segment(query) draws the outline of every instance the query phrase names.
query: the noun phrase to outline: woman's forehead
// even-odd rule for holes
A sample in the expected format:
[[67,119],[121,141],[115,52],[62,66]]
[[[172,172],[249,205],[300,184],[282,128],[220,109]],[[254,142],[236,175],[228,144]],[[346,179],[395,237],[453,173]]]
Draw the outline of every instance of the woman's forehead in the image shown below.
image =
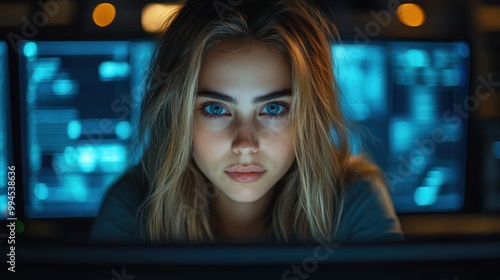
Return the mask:
[[214,51],[204,59],[200,72],[198,84],[198,88],[202,88],[224,92],[239,92],[247,90],[251,91],[260,90],[267,92],[284,89],[285,88],[291,88],[292,78],[292,73],[289,64],[284,56],[280,53],[275,51],[271,51],[268,46],[260,44],[253,44],[250,49],[239,49],[235,51],[229,52],[224,49]]

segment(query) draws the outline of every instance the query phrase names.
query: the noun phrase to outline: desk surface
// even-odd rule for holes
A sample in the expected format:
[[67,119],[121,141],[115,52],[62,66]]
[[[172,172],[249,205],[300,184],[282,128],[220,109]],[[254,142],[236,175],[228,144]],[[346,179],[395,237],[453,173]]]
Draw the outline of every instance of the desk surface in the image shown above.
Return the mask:
[[[393,244],[328,244],[264,245],[247,244],[189,245],[153,245],[67,244],[55,242],[33,242],[17,245],[16,252],[18,268],[24,277],[38,277],[44,274],[50,275],[52,279],[97,279],[119,279],[120,273],[122,279],[190,279],[219,279],[228,277],[232,279],[345,279],[448,279],[497,279],[500,260],[500,236],[478,236],[474,238],[442,238]],[[123,274],[132,276],[123,278]]]

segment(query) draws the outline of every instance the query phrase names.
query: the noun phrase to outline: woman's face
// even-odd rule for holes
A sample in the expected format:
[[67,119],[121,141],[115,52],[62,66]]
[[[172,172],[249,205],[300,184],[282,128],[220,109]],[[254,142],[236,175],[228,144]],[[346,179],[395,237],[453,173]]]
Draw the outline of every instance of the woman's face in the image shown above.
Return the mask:
[[193,154],[195,163],[210,181],[221,191],[218,193],[236,202],[255,202],[262,198],[284,175],[292,165],[294,158],[289,112],[291,103],[292,75],[290,65],[282,54],[262,44],[252,43],[250,49],[242,48],[235,51],[230,42],[221,44],[215,51],[205,57],[200,71],[194,116],[194,133]]

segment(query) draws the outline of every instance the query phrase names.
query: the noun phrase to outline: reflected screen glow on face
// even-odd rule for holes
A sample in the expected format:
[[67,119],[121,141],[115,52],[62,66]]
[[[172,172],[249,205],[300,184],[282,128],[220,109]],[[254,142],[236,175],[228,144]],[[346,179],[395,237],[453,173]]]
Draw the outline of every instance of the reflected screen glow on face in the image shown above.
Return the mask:
[[205,57],[200,71],[194,117],[193,157],[196,164],[213,185],[220,190],[221,197],[236,202],[255,202],[264,197],[288,170],[294,161],[294,156],[289,114],[292,98],[292,78],[290,66],[285,56],[268,46],[254,43],[248,48],[240,48],[232,51],[228,51],[220,47]]

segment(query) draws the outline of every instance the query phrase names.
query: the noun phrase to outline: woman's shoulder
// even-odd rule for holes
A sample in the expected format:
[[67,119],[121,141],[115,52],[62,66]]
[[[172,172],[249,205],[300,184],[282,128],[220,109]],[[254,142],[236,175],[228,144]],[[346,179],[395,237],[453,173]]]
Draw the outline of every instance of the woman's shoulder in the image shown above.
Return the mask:
[[147,191],[147,182],[141,167],[138,165],[136,165],[131,167],[116,180],[109,188],[105,197],[105,199],[118,199],[132,203],[141,203]]
[[386,185],[378,181],[366,180],[357,181],[348,185],[345,192],[344,199],[345,203],[350,205],[363,204],[367,202],[367,200],[383,199],[385,203],[391,204],[392,208],[392,202]]
[[91,241],[137,241],[140,236],[136,222],[137,213],[144,199],[146,191],[146,182],[139,166],[134,166],[129,169],[117,180],[110,186],[103,200],[98,214],[94,221],[90,234]]
[[342,242],[374,242],[397,241],[403,240],[403,235],[398,218],[395,212],[387,187],[380,181],[375,181],[361,180],[352,184],[346,189],[337,234],[335,240]]

